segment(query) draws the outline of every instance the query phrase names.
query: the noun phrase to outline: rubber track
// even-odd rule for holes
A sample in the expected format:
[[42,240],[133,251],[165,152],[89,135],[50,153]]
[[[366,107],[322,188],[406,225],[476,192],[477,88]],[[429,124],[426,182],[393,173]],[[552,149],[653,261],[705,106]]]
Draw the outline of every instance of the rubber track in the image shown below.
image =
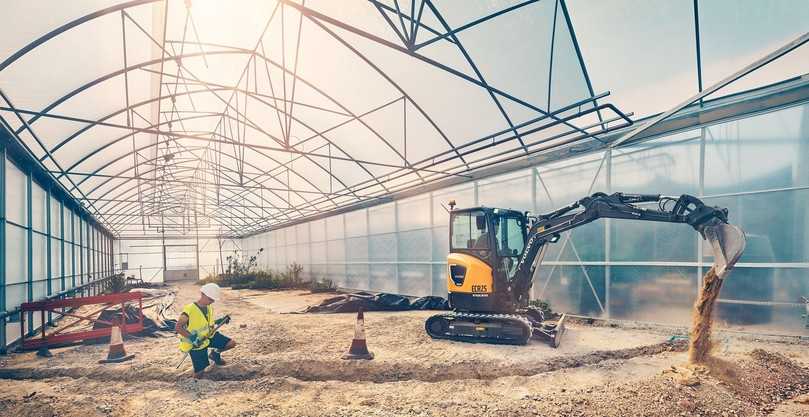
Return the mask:
[[[477,343],[516,345],[525,345],[531,339],[533,328],[529,320],[524,316],[508,314],[465,313],[459,312],[448,313],[435,315],[428,318],[425,323],[425,330],[432,338]],[[437,320],[454,320],[456,319],[462,319],[473,321],[478,320],[492,322],[510,322],[514,325],[523,327],[525,336],[523,339],[508,339],[467,336],[440,334],[435,334],[430,331],[430,324]]]

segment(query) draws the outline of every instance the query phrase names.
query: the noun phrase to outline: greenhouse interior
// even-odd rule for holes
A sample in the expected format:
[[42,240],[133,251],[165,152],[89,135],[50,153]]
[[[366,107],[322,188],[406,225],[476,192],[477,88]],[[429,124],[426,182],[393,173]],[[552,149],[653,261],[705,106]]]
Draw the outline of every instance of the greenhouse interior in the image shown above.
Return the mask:
[[[516,287],[524,260],[534,264],[526,280],[527,299],[581,320],[687,327],[706,275],[721,263],[709,232],[689,220],[646,222],[649,211],[669,213],[671,203],[686,195],[714,208],[715,221],[742,231],[743,254],[731,260],[715,309],[717,326],[734,334],[809,338],[809,6],[805,1],[613,0],[346,0],[98,0],[39,2],[15,0],[0,5],[0,203],[0,352],[14,351],[69,316],[65,301],[107,294],[114,276],[150,287],[219,281],[238,270],[316,282],[337,290],[449,299],[452,309],[466,304],[452,290],[458,253],[483,263],[488,255],[471,246],[486,224],[463,219],[463,213],[489,213],[492,229],[516,218],[522,227],[495,242],[518,247],[488,269]],[[632,211],[599,211],[594,218],[547,236],[539,261],[533,263],[533,238],[563,213],[609,197],[606,209]],[[54,309],[30,310],[51,301]]]

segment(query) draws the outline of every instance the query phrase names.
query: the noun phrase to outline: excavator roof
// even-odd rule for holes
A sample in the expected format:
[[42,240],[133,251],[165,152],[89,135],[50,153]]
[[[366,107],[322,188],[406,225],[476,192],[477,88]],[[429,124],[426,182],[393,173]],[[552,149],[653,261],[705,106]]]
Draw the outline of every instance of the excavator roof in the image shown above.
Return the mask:
[[525,216],[525,213],[521,211],[510,209],[499,208],[482,206],[474,207],[460,209],[456,209],[452,210],[453,214],[468,212],[477,211],[491,212],[495,214],[504,215],[508,215]]

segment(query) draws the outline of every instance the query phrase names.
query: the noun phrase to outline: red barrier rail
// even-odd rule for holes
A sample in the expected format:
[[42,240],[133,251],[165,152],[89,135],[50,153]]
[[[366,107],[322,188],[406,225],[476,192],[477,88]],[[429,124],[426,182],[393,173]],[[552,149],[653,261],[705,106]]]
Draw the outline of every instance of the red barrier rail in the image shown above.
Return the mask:
[[[122,335],[143,330],[142,292],[128,292],[115,294],[33,302],[21,304],[20,309],[22,313],[20,323],[23,336],[22,341],[22,349],[35,349],[60,345],[79,341],[96,339],[110,336],[111,326],[120,325],[122,331]],[[116,323],[57,310],[68,307],[73,308],[95,304],[104,304],[103,307],[90,314],[94,315],[112,305],[120,304],[121,310],[121,323]],[[25,339],[25,313],[40,311],[42,323],[41,338]],[[50,334],[46,334],[46,312],[50,312],[58,315],[76,318],[77,320]],[[67,329],[83,321],[106,324],[110,327],[91,330],[63,333]],[[138,323],[126,323],[125,303],[138,300]]]

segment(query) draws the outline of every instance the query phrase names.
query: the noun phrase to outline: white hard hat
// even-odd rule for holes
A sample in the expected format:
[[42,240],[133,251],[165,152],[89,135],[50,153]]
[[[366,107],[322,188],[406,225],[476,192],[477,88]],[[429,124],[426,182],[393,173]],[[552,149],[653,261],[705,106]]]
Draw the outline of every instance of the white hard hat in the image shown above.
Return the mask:
[[201,293],[207,296],[215,301],[221,298],[221,288],[217,284],[213,283],[206,283],[201,288]]

